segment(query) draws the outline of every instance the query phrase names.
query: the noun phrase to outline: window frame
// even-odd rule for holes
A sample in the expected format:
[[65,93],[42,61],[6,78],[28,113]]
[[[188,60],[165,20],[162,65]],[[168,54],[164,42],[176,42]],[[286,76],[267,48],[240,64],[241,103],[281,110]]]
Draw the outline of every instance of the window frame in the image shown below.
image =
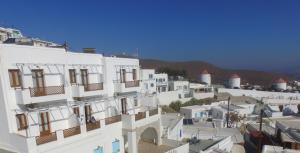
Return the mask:
[[[112,151],[113,153],[117,153],[120,152],[120,140],[116,139],[112,142]],[[114,148],[114,146],[118,147],[116,148]],[[115,143],[116,145],[114,145]]]
[[70,83],[72,84],[76,84],[77,82],[76,73],[76,69],[69,69],[69,75]]
[[72,110],[73,108],[73,113],[78,117],[80,117],[80,111],[79,107],[73,107]]
[[[23,88],[22,87],[22,78],[20,72],[20,70],[18,69],[10,69],[8,70],[9,76],[10,86],[14,88],[19,87]],[[14,73],[18,74],[17,75],[17,77],[15,77]],[[18,85],[17,83],[18,81]]]
[[28,128],[27,116],[23,113],[24,114],[16,114],[16,119],[18,123],[17,125],[18,131],[25,130]]

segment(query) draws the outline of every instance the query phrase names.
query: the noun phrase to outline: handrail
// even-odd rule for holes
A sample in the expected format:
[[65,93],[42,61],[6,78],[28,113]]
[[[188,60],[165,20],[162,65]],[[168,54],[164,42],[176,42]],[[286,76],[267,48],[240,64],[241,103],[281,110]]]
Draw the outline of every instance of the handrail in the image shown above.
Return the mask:
[[39,136],[36,137],[36,144],[39,145],[47,143],[54,141],[58,140],[57,139],[57,137],[56,132],[52,132],[54,133],[50,133],[49,135]]
[[89,122],[91,123],[86,123],[86,127],[87,131],[91,131],[97,129],[101,127],[100,122],[100,120],[97,120],[99,121],[95,121],[94,123]]
[[121,115],[115,115],[117,116],[113,116],[111,117],[105,118],[105,124],[107,125],[112,124],[118,122],[122,121],[121,120]]
[[63,132],[64,138],[65,138],[76,135],[81,133],[81,131],[80,126],[75,126],[77,127],[73,127],[68,129],[63,130]]
[[136,87],[140,86],[139,85],[140,80],[139,82],[139,80],[135,80],[131,81],[126,81],[125,84],[125,88]]
[[103,90],[103,83],[91,83],[93,84],[82,85],[84,86],[84,90],[86,91],[90,91]]
[[63,94],[65,93],[64,85],[59,85],[61,86],[54,86],[38,87],[31,87],[29,88],[31,97],[37,97],[50,95]]
[[140,112],[137,114],[135,114],[135,121],[136,121],[146,118],[146,112]]

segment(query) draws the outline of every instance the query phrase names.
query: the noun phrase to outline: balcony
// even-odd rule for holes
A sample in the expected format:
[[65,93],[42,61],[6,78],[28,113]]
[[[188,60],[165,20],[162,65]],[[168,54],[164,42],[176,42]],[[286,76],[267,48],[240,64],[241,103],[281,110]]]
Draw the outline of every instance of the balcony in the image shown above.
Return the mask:
[[140,81],[138,80],[134,80],[132,81],[128,81],[124,82],[116,81],[114,82],[115,92],[120,93],[130,92],[139,91],[140,89]]
[[125,84],[125,88],[127,88],[138,87],[139,85],[140,80],[139,82],[139,80],[136,80],[132,81],[126,81]]
[[19,89],[15,89],[15,94],[17,103],[25,105],[25,104],[38,103],[45,102],[62,100],[67,99],[67,97],[65,93],[65,86],[63,85],[60,85],[58,86],[37,87],[32,87]]
[[152,116],[158,114],[159,110],[158,112],[158,109],[153,109],[149,111],[149,116]]
[[69,137],[80,134],[81,133],[80,126],[77,126],[75,127],[63,130],[64,139],[65,138]]
[[89,84],[85,86],[84,85],[84,90],[85,92],[92,91],[103,90],[103,83],[92,83],[94,84]]
[[146,118],[146,112],[140,112],[137,114],[135,114],[135,121],[136,121]]
[[80,84],[73,85],[71,86],[72,90],[72,97],[85,97],[94,96],[104,93],[104,87],[103,83],[93,83],[89,84],[84,86],[85,85],[78,85]]
[[97,121],[94,123],[87,123],[86,126],[87,131],[91,131],[97,129],[99,129],[101,127],[100,122],[101,121]]
[[37,87],[29,88],[30,92],[30,96],[33,97],[38,97],[42,96],[53,95],[64,94],[65,92],[64,86],[62,85],[60,86],[53,86],[41,87]]
[[58,140],[57,139],[57,136],[55,131],[54,133],[48,134],[50,135],[41,136],[37,136],[36,139],[36,144],[39,145],[47,143],[54,141]]
[[121,120],[121,115],[116,115],[118,116],[114,116],[106,118],[105,119],[105,125],[113,124],[114,123],[122,121]]
[[122,118],[123,128],[128,129],[133,129],[144,126],[148,124],[159,120],[160,116],[161,109],[159,108],[155,108],[157,109],[149,110],[148,110],[144,112],[139,112],[138,114],[126,115],[122,115]]

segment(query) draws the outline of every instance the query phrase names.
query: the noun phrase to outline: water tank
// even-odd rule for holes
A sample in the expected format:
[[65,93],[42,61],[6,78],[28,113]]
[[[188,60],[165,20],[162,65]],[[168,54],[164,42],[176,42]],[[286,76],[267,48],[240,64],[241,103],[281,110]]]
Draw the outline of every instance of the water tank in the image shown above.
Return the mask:
[[200,74],[199,78],[200,82],[208,85],[211,85],[211,74],[209,74],[207,70],[203,70]]
[[281,78],[277,79],[274,83],[275,89],[280,91],[288,89],[287,88],[287,83],[284,79]]
[[228,84],[229,88],[240,88],[241,79],[237,74],[233,74],[233,76],[232,74],[228,81]]

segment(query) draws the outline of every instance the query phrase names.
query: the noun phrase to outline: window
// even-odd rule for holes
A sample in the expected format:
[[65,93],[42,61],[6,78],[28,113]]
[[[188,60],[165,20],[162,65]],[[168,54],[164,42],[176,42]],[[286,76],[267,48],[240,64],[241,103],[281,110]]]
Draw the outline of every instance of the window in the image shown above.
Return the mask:
[[120,144],[119,140],[116,139],[113,143],[112,141],[112,152],[115,153],[121,152],[120,151]]
[[28,126],[27,123],[26,115],[24,114],[18,114],[16,115],[17,123],[18,130],[22,130],[27,129]]
[[136,69],[132,69],[132,72],[133,80],[137,80],[137,78]]
[[79,107],[74,107],[73,109],[73,113],[78,117],[80,116]]
[[151,87],[154,87],[154,85],[155,84],[151,83]]
[[153,74],[149,74],[149,79],[152,79],[153,78]]
[[94,149],[93,153],[103,153],[103,147],[98,146],[96,149]]
[[11,87],[21,87],[22,85],[21,79],[20,70],[16,69],[14,70],[9,70],[9,74],[10,82]]
[[134,106],[138,106],[138,101],[136,97],[134,99]]
[[72,84],[76,84],[77,83],[76,78],[76,70],[75,69],[71,69],[69,70],[70,82]]

